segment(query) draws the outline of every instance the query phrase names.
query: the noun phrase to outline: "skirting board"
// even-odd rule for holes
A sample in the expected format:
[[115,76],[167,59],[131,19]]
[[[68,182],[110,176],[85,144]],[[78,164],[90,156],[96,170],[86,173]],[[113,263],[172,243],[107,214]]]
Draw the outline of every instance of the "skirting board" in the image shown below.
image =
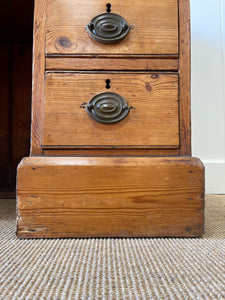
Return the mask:
[[205,167],[206,185],[206,193],[211,194],[225,194],[225,162],[209,162],[205,161],[204,163]]

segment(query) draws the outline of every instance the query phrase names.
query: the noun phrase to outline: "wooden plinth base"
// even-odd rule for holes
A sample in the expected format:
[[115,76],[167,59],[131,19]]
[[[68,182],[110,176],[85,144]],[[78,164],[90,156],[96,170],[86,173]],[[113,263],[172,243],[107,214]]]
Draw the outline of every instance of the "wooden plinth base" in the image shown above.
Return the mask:
[[18,168],[17,185],[17,236],[21,238],[85,237],[197,237],[202,235],[204,230],[204,167],[199,159],[188,157],[168,157],[164,158],[154,157],[30,157],[22,160]]

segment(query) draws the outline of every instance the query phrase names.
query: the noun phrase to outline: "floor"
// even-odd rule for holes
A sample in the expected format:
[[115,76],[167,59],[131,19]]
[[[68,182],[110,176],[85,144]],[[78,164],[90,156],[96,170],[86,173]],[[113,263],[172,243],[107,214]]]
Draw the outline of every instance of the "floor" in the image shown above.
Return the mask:
[[15,234],[15,199],[0,199],[0,299],[119,299],[225,299],[225,195],[206,195],[205,223],[205,234],[202,238],[190,239],[177,239],[173,238],[161,239],[59,239],[19,240]]

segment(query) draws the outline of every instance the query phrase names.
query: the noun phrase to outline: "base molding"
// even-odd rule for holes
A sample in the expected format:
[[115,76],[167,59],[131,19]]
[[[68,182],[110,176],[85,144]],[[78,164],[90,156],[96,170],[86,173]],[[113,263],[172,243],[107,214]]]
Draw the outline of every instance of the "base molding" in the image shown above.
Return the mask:
[[186,157],[29,157],[23,159],[18,167],[17,182],[17,236],[23,238],[85,237],[198,237],[204,233],[204,167],[198,158]]

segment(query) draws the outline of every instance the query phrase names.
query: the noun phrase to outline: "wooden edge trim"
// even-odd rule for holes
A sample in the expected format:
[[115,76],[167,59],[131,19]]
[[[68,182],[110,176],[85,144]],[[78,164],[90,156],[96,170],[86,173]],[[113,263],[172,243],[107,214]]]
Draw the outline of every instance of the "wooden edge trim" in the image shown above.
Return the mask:
[[190,5],[189,0],[179,0],[179,62],[179,100],[180,105],[179,109],[180,121],[180,155],[191,155],[191,49],[190,26]]
[[86,53],[78,54],[52,54],[46,53],[46,58],[64,58],[62,59],[69,58],[85,58],[83,59],[92,58],[105,58],[110,59],[108,58],[124,59],[128,58],[151,59],[178,59],[180,55],[176,54],[95,54],[97,53],[89,54],[84,54]]
[[93,150],[107,149],[112,150],[119,149],[123,150],[124,149],[129,150],[127,149],[133,150],[140,149],[147,150],[145,149],[153,150],[151,149],[155,150],[166,149],[166,150],[173,149],[178,149],[179,147],[179,145],[168,145],[164,146],[160,145],[152,145],[154,146],[148,145],[143,145],[139,146],[131,145],[116,145],[104,146],[98,145],[94,146],[84,145],[79,146],[78,144],[77,146],[71,145],[73,146],[67,145],[42,145],[42,149],[47,150],[82,150],[88,150],[92,149]]
[[179,154],[179,149],[172,150],[164,149],[157,150],[153,149],[134,149],[136,150],[128,149],[115,149],[117,150],[109,149],[84,149],[86,150],[80,149],[68,149],[56,150],[50,149],[48,150],[44,150],[43,153],[44,156],[97,156],[178,156]]
[[43,126],[44,92],[45,61],[45,32],[46,10],[46,0],[35,0],[34,19],[34,29],[33,54],[33,66],[32,89],[32,113],[31,136],[31,144],[30,155],[42,155],[41,143],[42,145]]
[[[18,176],[17,180],[19,179],[19,175],[23,168],[32,167],[33,170],[35,170],[39,167],[46,166],[74,166],[78,165],[80,166],[98,165],[100,164],[106,166],[115,165],[119,164],[120,165],[136,165],[138,161],[142,165],[154,164],[158,165],[162,164],[177,165],[188,165],[194,167],[200,168],[204,172],[205,168],[202,162],[199,158],[189,156],[181,157],[123,157],[119,158],[115,157],[109,157],[105,156],[99,157],[82,157],[84,156],[76,157],[67,157],[69,156],[61,157],[47,157],[41,156],[43,157],[26,157],[22,159],[18,166]],[[18,185],[17,188],[18,191]]]
[[65,58],[58,57],[54,58],[46,58],[46,70],[95,70],[97,71],[101,70],[105,70],[107,65],[107,70],[141,70],[152,71],[157,70],[174,71],[178,71],[178,59],[159,59],[149,58],[151,59],[127,58],[122,59],[114,58]]
[[127,74],[125,75],[130,74],[134,75],[137,74],[153,74],[170,75],[174,75],[179,76],[179,72],[169,71],[149,71],[151,72],[144,70],[123,70],[110,70],[104,69],[106,70],[72,70],[68,71],[62,70],[46,70],[45,74],[47,75],[50,74]]

